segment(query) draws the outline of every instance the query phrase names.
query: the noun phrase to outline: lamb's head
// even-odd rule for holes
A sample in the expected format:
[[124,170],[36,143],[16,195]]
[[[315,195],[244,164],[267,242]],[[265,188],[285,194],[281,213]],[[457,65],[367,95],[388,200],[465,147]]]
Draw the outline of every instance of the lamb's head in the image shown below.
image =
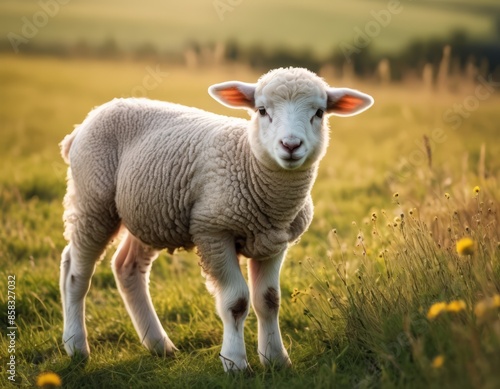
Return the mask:
[[373,103],[372,96],[347,88],[335,88],[328,86],[324,80],[308,70],[301,68],[279,68],[271,71],[261,77],[255,84],[232,81],[214,85],[209,88],[210,95],[218,101],[231,108],[241,108],[249,110],[252,116],[249,138],[252,150],[257,158],[269,167],[289,170],[306,169],[323,157],[328,143],[329,132],[327,115],[347,116],[355,115],[369,108]]

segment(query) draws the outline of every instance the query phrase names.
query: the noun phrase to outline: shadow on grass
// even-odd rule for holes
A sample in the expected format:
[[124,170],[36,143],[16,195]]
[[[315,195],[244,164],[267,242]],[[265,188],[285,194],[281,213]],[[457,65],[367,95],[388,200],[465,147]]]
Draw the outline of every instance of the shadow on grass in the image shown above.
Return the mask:
[[167,388],[201,388],[205,389],[218,388],[263,388],[267,387],[288,389],[295,388],[314,387],[314,375],[299,374],[294,368],[284,369],[264,368],[260,366],[255,366],[252,372],[237,372],[229,374],[224,373],[217,357],[203,362],[203,355],[193,356],[188,354],[171,359],[165,359],[153,356],[143,355],[124,361],[119,361],[98,367],[91,361],[87,363],[81,359],[71,359],[66,365],[59,368],[54,367],[54,371],[63,379],[63,388]]

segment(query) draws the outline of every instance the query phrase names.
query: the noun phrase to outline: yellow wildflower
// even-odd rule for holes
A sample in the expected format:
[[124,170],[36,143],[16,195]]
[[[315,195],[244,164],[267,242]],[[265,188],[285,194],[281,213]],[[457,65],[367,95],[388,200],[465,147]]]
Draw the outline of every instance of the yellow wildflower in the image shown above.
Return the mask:
[[480,188],[479,186],[475,186],[473,190],[476,195],[480,192]]
[[496,307],[500,308],[500,294],[495,294],[497,295],[494,295],[492,299],[493,301],[493,306]]
[[61,378],[56,373],[48,372],[44,372],[46,373],[41,373],[37,378],[36,385],[40,387],[60,387],[62,384]]
[[450,302],[449,302],[446,308],[447,311],[450,312],[458,313],[459,312],[466,309],[466,303],[462,300],[454,300]]
[[456,248],[457,252],[461,255],[470,255],[474,254],[474,241],[470,238],[466,237],[459,240],[456,244]]
[[444,302],[437,302],[439,303],[434,303],[429,309],[428,313],[427,314],[427,318],[431,320],[435,319],[441,312],[446,310],[447,308],[447,304]]
[[443,355],[437,355],[433,360],[431,364],[432,367],[436,369],[440,368],[443,366],[444,362],[445,359]]

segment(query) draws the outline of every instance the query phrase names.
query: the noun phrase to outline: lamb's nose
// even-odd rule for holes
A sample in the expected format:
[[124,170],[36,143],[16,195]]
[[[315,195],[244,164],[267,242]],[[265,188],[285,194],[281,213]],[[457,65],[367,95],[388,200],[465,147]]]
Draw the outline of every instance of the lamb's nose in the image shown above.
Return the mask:
[[291,153],[302,145],[302,141],[298,138],[291,138],[287,137],[282,139],[281,142],[282,147],[287,150]]

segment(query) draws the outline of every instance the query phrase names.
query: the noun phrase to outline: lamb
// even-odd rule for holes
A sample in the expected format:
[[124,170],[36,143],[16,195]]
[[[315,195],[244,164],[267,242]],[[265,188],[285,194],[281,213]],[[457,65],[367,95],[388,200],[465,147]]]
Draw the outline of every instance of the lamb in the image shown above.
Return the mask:
[[[326,151],[329,139],[328,115],[351,116],[368,109],[374,102],[371,96],[352,89],[330,87],[316,74],[301,68],[279,68],[264,74],[255,84],[233,81],[212,85],[208,93],[225,106],[249,110],[251,120],[227,117],[180,105],[145,99],[116,99],[97,108],[61,143],[62,154],[68,165],[68,188],[64,201],[65,238],[69,242],[62,254],[60,280],[64,321],[63,341],[67,354],[87,357],[89,353],[85,323],[85,299],[98,260],[119,230],[126,232],[112,259],[112,269],[121,295],[141,341],[152,352],[161,355],[172,355],[176,348],[163,328],[154,309],[148,289],[150,269],[160,250],[191,249],[196,246],[208,290],[215,296],[216,308],[224,326],[220,357],[225,371],[248,369],[244,339],[244,323],[251,303],[258,319],[258,353],[262,364],[290,365],[290,359],[282,341],[278,320],[280,301],[279,273],[288,247],[306,231],[312,219],[313,207],[310,192],[316,176],[319,163]],[[248,287],[239,265],[239,254],[248,258]]]

